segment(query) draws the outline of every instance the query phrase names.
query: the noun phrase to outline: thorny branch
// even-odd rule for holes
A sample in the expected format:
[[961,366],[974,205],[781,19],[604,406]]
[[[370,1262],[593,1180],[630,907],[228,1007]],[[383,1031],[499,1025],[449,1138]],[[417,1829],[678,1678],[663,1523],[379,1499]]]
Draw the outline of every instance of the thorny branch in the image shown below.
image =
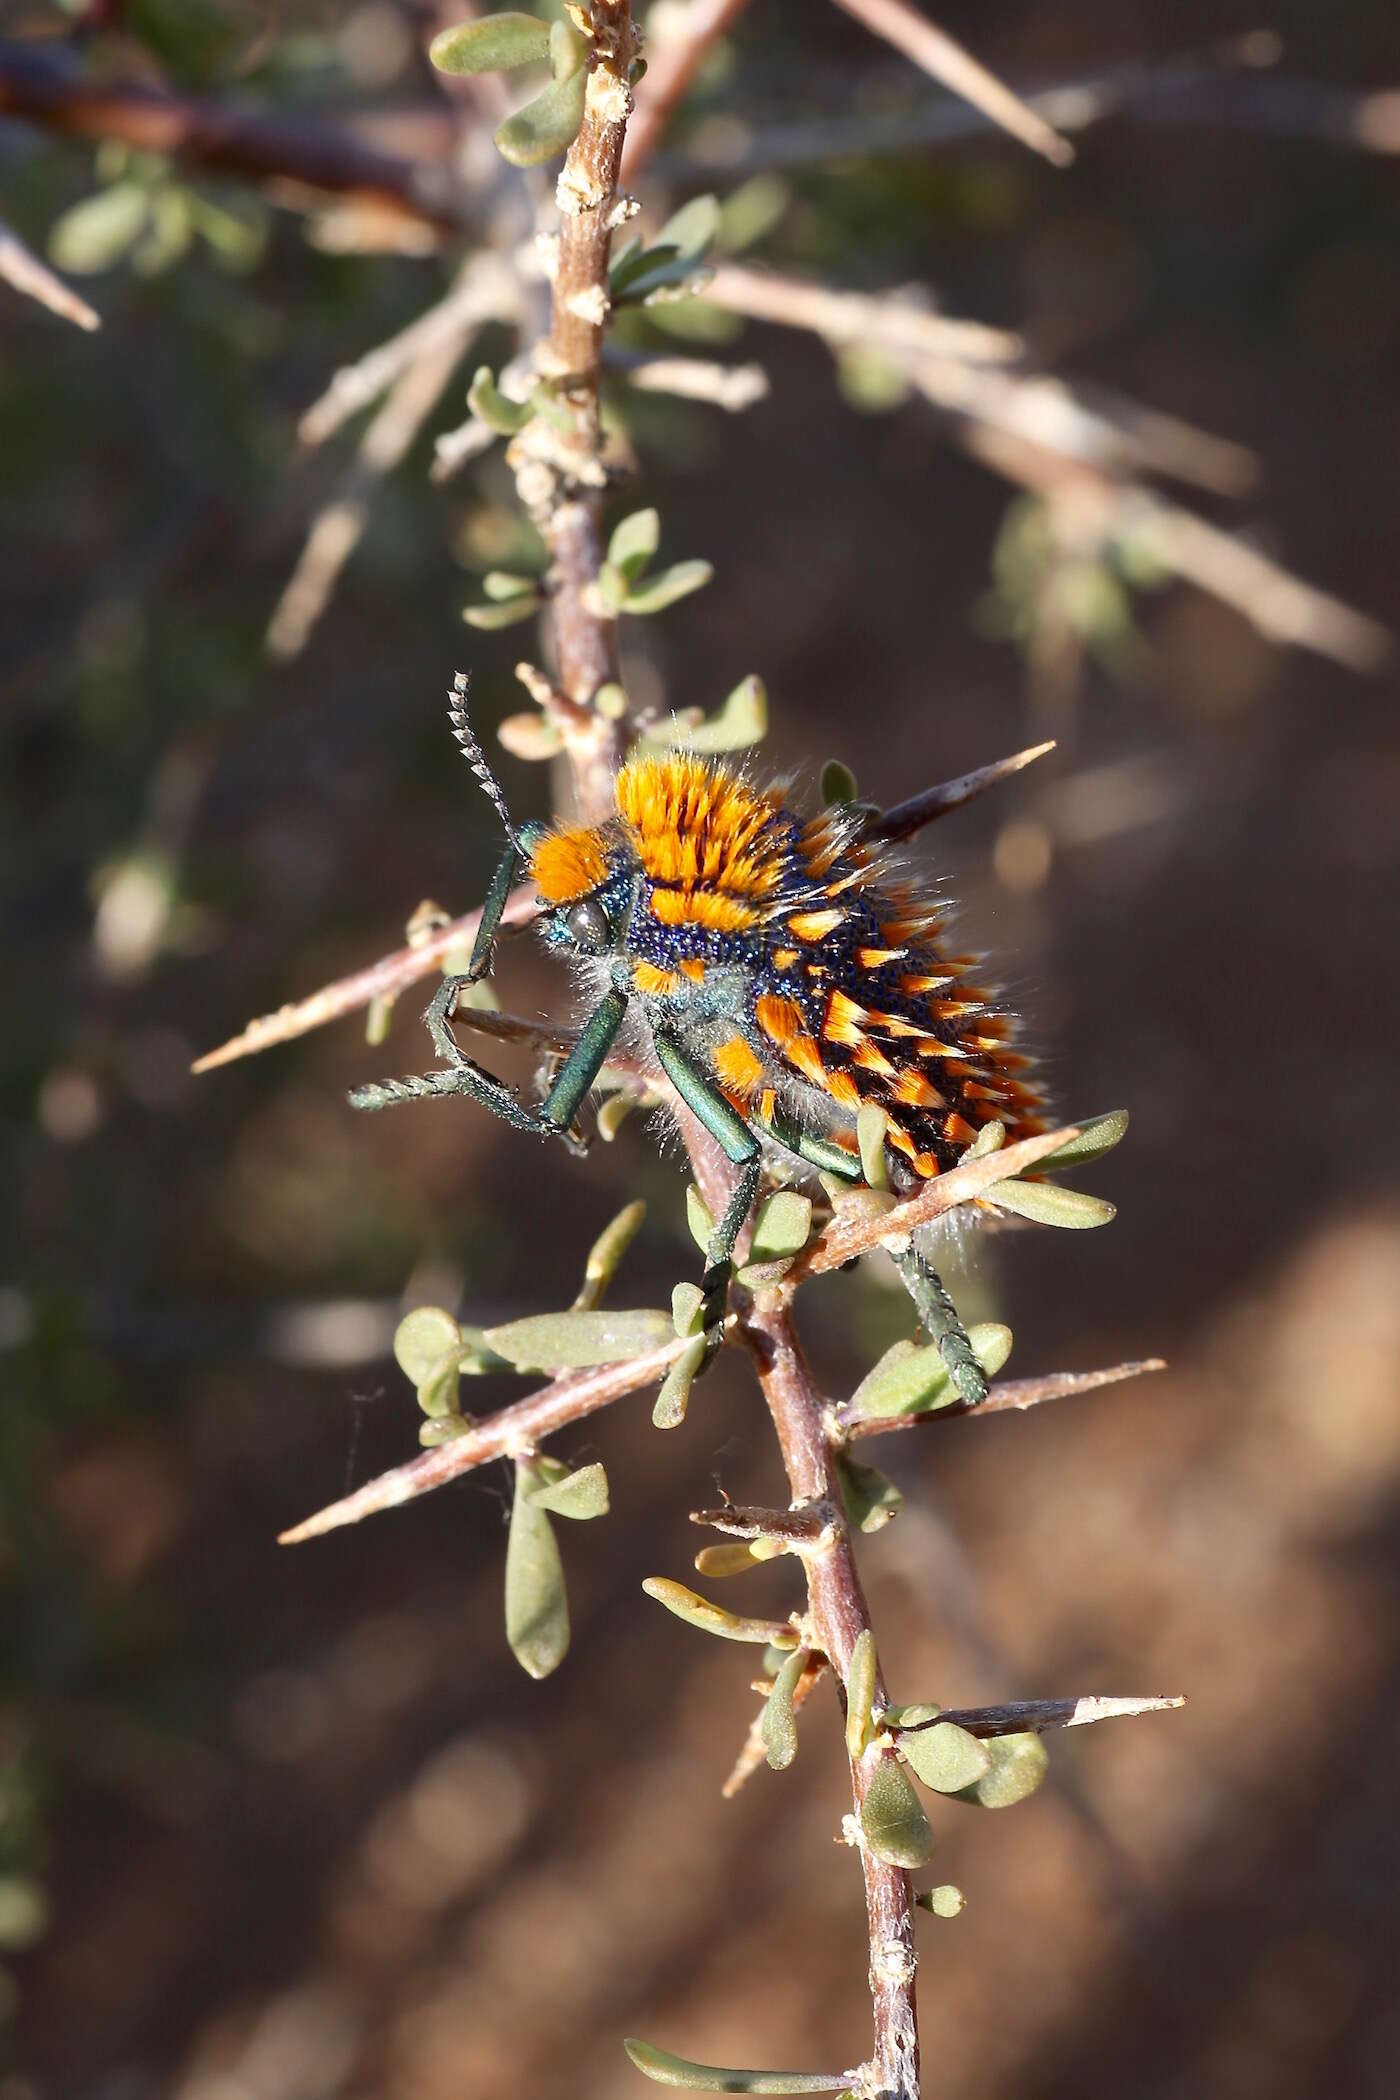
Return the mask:
[[[560,232],[552,260],[551,324],[535,366],[572,412],[567,427],[537,415],[512,443],[509,455],[520,493],[550,550],[551,616],[561,708],[572,720],[566,742],[579,809],[593,820],[609,812],[621,739],[619,723],[594,705],[601,688],[618,680],[616,631],[598,593],[601,503],[609,477],[598,405],[601,352],[609,312],[608,264],[612,232],[630,212],[617,187],[632,100],[629,77],[637,46],[628,0],[592,0],[585,114],[558,184]],[[848,1431],[815,1382],[793,1323],[792,1297],[800,1282],[978,1196],[1004,1176],[1031,1166],[1077,1134],[1066,1128],[966,1163],[904,1205],[843,1206],[817,1243],[781,1280],[752,1293],[736,1286],[729,1326],[750,1352],[773,1422],[788,1480],[791,1508],[767,1517],[804,1566],[813,1663],[803,1677],[803,1697],[828,1665],[846,1697],[857,1641],[871,1629],[837,1471]],[[539,1440],[659,1378],[688,1344],[680,1338],[647,1356],[561,1377],[284,1533],[287,1542],[301,1540],[410,1499],[495,1457],[528,1455]],[[849,1758],[854,1814],[845,1827],[860,1850],[867,1911],[875,2046],[854,2081],[867,2100],[919,2100],[913,1893],[909,1872],[880,1858],[860,1834],[860,1808],[895,1744],[878,1734]],[[297,1032],[424,976],[474,926],[474,914],[306,1003],[269,1018],[200,1064],[202,1069]],[[701,1194],[718,1216],[733,1173],[687,1110],[677,1117]],[[1003,765],[888,815],[890,835],[904,835],[1009,769]],[[1018,1725],[1046,1725],[1078,1715],[1078,1702],[1040,1702]],[[908,12],[882,0],[852,11],[883,16]],[[754,1756],[752,1735],[729,1784],[736,1784]],[[508,916],[517,921],[530,911],[529,897],[516,895]],[[979,352],[996,358],[1005,350],[987,331]],[[978,1717],[988,1731],[1013,1723],[985,1712]],[[764,1513],[730,1511],[728,1522],[760,1521]],[[888,1703],[884,1684],[875,1682],[875,1706]]]
[[563,1376],[479,1422],[473,1422],[456,1438],[393,1469],[279,1535],[282,1544],[296,1544],[414,1499],[497,1459],[530,1455],[540,1442],[620,1399],[659,1380],[686,1345],[681,1339],[641,1356]]

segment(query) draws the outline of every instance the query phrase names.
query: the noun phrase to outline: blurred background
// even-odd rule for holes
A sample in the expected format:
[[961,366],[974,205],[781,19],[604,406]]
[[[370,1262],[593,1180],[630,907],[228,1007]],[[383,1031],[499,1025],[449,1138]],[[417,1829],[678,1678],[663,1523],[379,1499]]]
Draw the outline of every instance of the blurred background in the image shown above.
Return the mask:
[[[505,1468],[306,1547],[279,1549],[277,1530],[415,1450],[418,1414],[388,1344],[406,1302],[445,1302],[478,1323],[567,1302],[591,1238],[630,1194],[651,1204],[617,1301],[656,1305],[693,1266],[679,1169],[635,1118],[584,1163],[534,1149],[463,1103],[362,1122],[343,1105],[349,1084],[428,1063],[414,995],[370,1048],[361,1016],[197,1080],[189,1062],[260,1014],[396,947],[420,898],[462,912],[482,895],[497,842],[443,722],[450,672],[470,664],[482,723],[519,711],[519,638],[462,628],[482,570],[529,562],[498,448],[435,483],[433,438],[461,423],[470,369],[514,348],[499,321],[469,333],[375,451],[365,413],[313,448],[296,427],[331,379],[439,299],[466,252],[491,115],[430,75],[423,38],[462,10],[400,4],[10,0],[0,11],[0,220],[101,313],[87,333],[0,281],[4,1238],[0,1317],[5,1702],[0,1747],[0,1920],[9,2100],[635,2095],[624,2031],[710,2062],[855,2063],[869,2046],[860,1877],[834,1839],[848,1798],[834,1700],[813,1698],[794,1768],[718,1798],[755,1706],[745,1654],[660,1617],[639,1580],[689,1570],[692,1506],[780,1493],[772,1434],[742,1364],[723,1363],[674,1437],[654,1434],[642,1395],[585,1424],[560,1452],[607,1463],[614,1513],[565,1536],[574,1648],[543,1686],[515,1668],[501,1632]],[[731,259],[877,295],[906,288],[1026,340],[1021,393],[937,373],[690,302],[633,321],[629,345],[763,365],[770,391],[741,413],[628,390],[624,412],[668,557],[713,560],[711,587],[628,635],[628,685],[658,705],[712,708],[750,670],[772,696],[764,763],[808,781],[835,755],[883,802],[1053,734],[1056,754],[919,845],[1008,983],[1066,1114],[1129,1107],[1131,1133],[1089,1184],[1121,1206],[1102,1234],[1008,1233],[969,1264],[963,1309],[1012,1324],[1020,1374],[1163,1354],[1168,1373],[1020,1415],[932,1427],[880,1450],[908,1504],[862,1559],[895,1696],[958,1703],[1092,1691],[1189,1693],[1186,1711],[1052,1738],[1049,1785],[1009,1816],[935,1802],[936,1876],[967,1891],[960,1919],[921,1918],[924,2061],[940,2095],[1388,2095],[1400,2074],[1400,1643],[1400,1214],[1393,1104],[1400,911],[1400,715],[1384,639],[1400,537],[1400,61],[1391,0],[943,6],[937,18],[1019,88],[1053,87],[1079,158],[1060,171],[989,128],[835,6],[755,0],[711,47],[640,184],[652,214],[715,190]],[[446,183],[465,229],[445,236],[371,205],[64,131],[64,95],[36,107],[35,62],[68,84],[119,81],[353,135]],[[909,1316],[874,1275],[805,1294],[803,1332],[827,1389],[845,1393]],[[560,979],[523,941],[498,963],[509,1006],[558,1014]],[[501,756],[517,817],[547,809],[550,769]],[[782,1569],[750,1575],[741,1608],[789,1609]]]

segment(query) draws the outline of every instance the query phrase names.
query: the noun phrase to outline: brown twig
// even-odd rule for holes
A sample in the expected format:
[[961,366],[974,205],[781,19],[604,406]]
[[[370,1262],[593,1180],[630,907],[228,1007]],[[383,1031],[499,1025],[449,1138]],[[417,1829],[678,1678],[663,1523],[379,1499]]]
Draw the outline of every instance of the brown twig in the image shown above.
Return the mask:
[[[808,1589],[808,1616],[813,1635],[844,1688],[848,1682],[855,1641],[871,1624],[842,1505],[836,1462],[839,1446],[827,1430],[828,1412],[793,1327],[788,1289],[763,1295],[740,1315],[740,1333],[750,1350],[779,1441],[794,1506],[821,1509],[825,1523],[821,1542],[802,1554]],[[916,1969],[913,1895],[909,1872],[881,1859],[862,1842],[860,1849],[866,1901],[875,2038],[870,2087],[890,2100],[919,2100],[919,2050],[914,1990]],[[877,1739],[849,1763],[857,1826],[861,1806],[882,1760],[894,1754],[890,1745]],[[876,1683],[876,1705],[887,1701],[882,1681]]]
[[975,1200],[999,1181],[1024,1172],[1080,1135],[1076,1126],[1066,1126],[964,1161],[924,1185],[914,1196],[885,1210],[838,1210],[820,1237],[795,1262],[792,1275],[825,1273],[841,1267],[857,1255],[906,1239],[914,1230],[937,1219],[956,1206]]
[[1154,1358],[1127,1362],[1094,1371],[1049,1374],[1038,1378],[994,1382],[986,1399],[975,1403],[956,1400],[945,1407],[890,1417],[868,1417],[849,1407],[836,1410],[835,1421],[842,1434],[851,1441],[972,1414],[979,1416],[1008,1410],[1023,1411],[1041,1404],[1166,1369],[1165,1359]]
[[[470,950],[481,920],[479,909],[445,922],[421,940],[408,944],[364,968],[332,982],[306,998],[251,1021],[238,1035],[194,1062],[191,1069],[198,1074],[261,1052],[370,1005],[374,1000],[392,998],[441,967],[444,957],[456,950]],[[532,919],[538,907],[533,889],[523,888],[511,893],[502,916],[502,926],[518,926]]]
[[276,183],[282,202],[289,183],[306,192],[356,198],[384,213],[444,230],[459,230],[467,221],[466,206],[447,172],[385,154],[359,141],[347,129],[320,125],[301,116],[291,122],[212,100],[170,95],[136,82],[88,81],[46,55],[8,43],[0,47],[0,115],[19,117],[71,136],[97,140],[114,139],[143,150],[164,154],[186,167],[203,168],[261,184]]
[[863,836],[892,843],[906,839],[930,823],[969,802],[1054,750],[1055,740],[1049,740],[924,791],[870,819]]
[[633,1392],[660,1380],[687,1343],[680,1338],[641,1356],[565,1375],[470,1427],[453,1440],[397,1466],[279,1535],[279,1543],[296,1544],[406,1503],[496,1459],[515,1458],[532,1452],[540,1442]]
[[981,111],[987,118],[1056,165],[1065,166],[1074,160],[1074,149],[1046,120],[949,36],[903,0],[836,0],[836,4],[901,52],[942,85]]

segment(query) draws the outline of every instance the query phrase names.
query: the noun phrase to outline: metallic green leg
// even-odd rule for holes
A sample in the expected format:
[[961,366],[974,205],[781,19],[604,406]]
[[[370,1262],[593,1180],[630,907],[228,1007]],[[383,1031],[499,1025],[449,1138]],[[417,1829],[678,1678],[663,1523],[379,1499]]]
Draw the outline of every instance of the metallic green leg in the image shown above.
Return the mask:
[[586,1149],[571,1133],[572,1122],[608,1054],[627,1008],[622,994],[610,991],[590,1018],[556,1078],[539,1112],[524,1106],[512,1090],[465,1055],[453,1039],[449,1023],[461,979],[445,979],[425,1015],[436,1050],[450,1069],[422,1076],[367,1085],[350,1093],[350,1106],[363,1110],[376,1110],[410,1100],[461,1095],[492,1111],[517,1130],[543,1136],[558,1136],[577,1154]]
[[978,1405],[988,1397],[988,1381],[973,1353],[969,1337],[941,1278],[910,1244],[904,1253],[894,1256],[895,1263],[917,1309],[922,1326],[936,1344],[959,1398],[970,1405]]
[[508,844],[491,880],[483,907],[466,974],[459,982],[474,983],[489,972],[493,956],[494,944],[507,899],[522,861],[522,855],[513,840]]
[[761,1147],[742,1118],[713,1087],[706,1073],[671,1040],[657,1035],[655,1045],[660,1062],[679,1095],[741,1173],[732,1197],[710,1235],[701,1287],[704,1298],[703,1323],[711,1357],[717,1348],[726,1305],[734,1246],[751,1209],[760,1179]]
[[596,1078],[618,1033],[627,1009],[627,999],[621,992],[613,990],[608,992],[588,1020],[563,1065],[556,1076],[540,1111],[542,1121],[562,1134],[567,1132]]
[[853,1183],[859,1183],[863,1178],[861,1162],[843,1147],[804,1129],[800,1123],[776,1105],[770,1121],[761,1120],[749,1126],[763,1135],[770,1136],[784,1148],[820,1170]]

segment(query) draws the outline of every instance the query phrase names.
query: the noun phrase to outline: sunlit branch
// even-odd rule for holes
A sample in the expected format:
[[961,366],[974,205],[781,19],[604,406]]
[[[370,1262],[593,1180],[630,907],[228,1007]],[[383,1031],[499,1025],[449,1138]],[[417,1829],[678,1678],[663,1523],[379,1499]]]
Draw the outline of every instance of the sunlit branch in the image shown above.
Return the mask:
[[1053,1400],[1093,1390],[1167,1368],[1164,1358],[1130,1361],[1093,1371],[1053,1373],[1037,1378],[995,1381],[986,1399],[976,1404],[957,1400],[943,1407],[887,1417],[868,1417],[849,1407],[836,1410],[834,1420],[840,1432],[848,1439],[855,1440],[913,1428],[971,1414],[979,1416],[1010,1410],[1023,1411]]
[[540,1442],[633,1392],[660,1380],[687,1343],[679,1338],[645,1355],[558,1377],[548,1385],[467,1428],[453,1439],[383,1474],[279,1535],[281,1544],[296,1544],[413,1500],[496,1459],[531,1454]]

